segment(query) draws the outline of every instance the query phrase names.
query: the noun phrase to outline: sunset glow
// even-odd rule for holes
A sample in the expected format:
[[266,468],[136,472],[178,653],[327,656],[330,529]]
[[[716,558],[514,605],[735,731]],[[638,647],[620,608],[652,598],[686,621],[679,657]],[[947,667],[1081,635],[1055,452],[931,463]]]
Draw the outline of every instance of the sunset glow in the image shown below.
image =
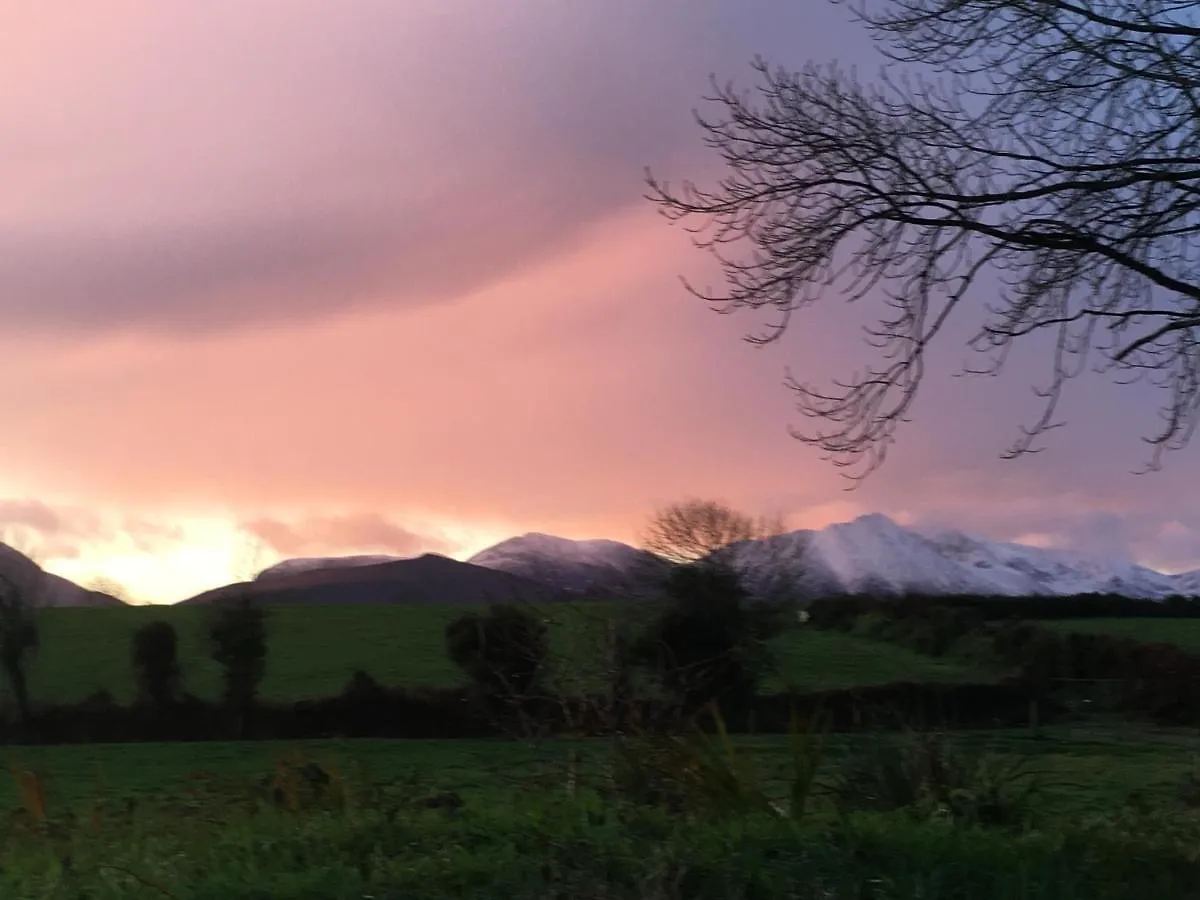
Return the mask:
[[866,36],[833,5],[696,2],[565,4],[550,0],[472,6],[468,16],[429,2],[306,3],[289,0],[157,5],[124,0],[92,6],[13,5],[0,19],[8,77],[0,87],[5,203],[0,213],[0,399],[6,417],[0,451],[0,533],[55,572],[84,584],[101,575],[121,583],[134,601],[173,602],[293,555],[438,552],[460,558],[522,531],[633,540],[654,506],[690,496],[715,497],[754,513],[782,513],[793,527],[818,527],[877,510],[905,524],[948,523],[1006,540],[1034,534],[1042,545],[1099,547],[1169,569],[1200,565],[1196,454],[1179,454],[1156,476],[1126,475],[1145,459],[1136,435],[1150,415],[1144,393],[1096,379],[1074,386],[1071,429],[1054,435],[1049,452],[1011,463],[998,456],[1035,407],[1028,387],[1044,374],[1018,358],[1006,379],[955,380],[965,354],[953,345],[932,361],[927,389],[885,468],[852,495],[836,470],[786,434],[795,417],[782,375],[835,378],[863,361],[862,308],[831,305],[801,315],[785,342],[759,351],[740,340],[755,320],[714,315],[680,287],[680,274],[703,284],[713,267],[642,198],[644,166],[699,179],[719,172],[691,118],[712,74],[743,79],[756,52],[797,68],[810,59],[876,66]]

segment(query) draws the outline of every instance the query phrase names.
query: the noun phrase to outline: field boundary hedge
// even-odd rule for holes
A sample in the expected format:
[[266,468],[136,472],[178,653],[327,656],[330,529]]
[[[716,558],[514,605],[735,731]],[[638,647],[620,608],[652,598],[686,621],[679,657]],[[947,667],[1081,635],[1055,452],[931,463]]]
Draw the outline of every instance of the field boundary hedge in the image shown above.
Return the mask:
[[[1118,710],[1165,724],[1200,725],[1200,657],[1169,643],[1143,641],[1114,635],[1053,630],[1019,619],[1015,614],[1030,602],[1025,598],[907,597],[889,600],[860,598],[819,601],[810,608],[810,625],[815,628],[850,631],[896,644],[929,656],[946,657],[967,646],[975,653],[988,652],[992,663],[1011,668],[1014,680],[1026,686],[1032,695],[1052,698],[1055,686],[1068,682],[1106,682],[1118,688],[1110,700]],[[1123,599],[1127,617],[1148,602]],[[1174,608],[1200,609],[1198,602],[1189,600],[1176,603]],[[1041,620],[1093,617],[1046,614]],[[1104,608],[1103,617],[1117,617],[1110,606]],[[1074,597],[1066,608],[1074,610]]]
[[[13,710],[0,714],[0,744],[34,743],[43,744],[163,741],[304,740],[331,738],[384,738],[443,739],[535,736],[541,738],[567,734],[599,736],[634,731],[670,731],[682,724],[667,705],[647,700],[635,701],[618,718],[594,713],[604,704],[601,698],[577,697],[527,702],[519,708],[473,694],[469,689],[377,688],[369,692],[359,691],[285,704],[260,702],[247,716],[233,723],[221,705],[189,697],[168,706],[122,705],[103,693],[75,703],[39,706],[32,731],[23,730]],[[794,713],[808,719],[820,714],[834,730],[906,728],[1021,727],[1029,722],[1031,702],[1045,702],[1037,686],[1013,680],[997,683],[932,684],[905,682],[842,689],[760,695],[750,708],[723,710],[730,731],[737,733],[786,734]],[[1054,715],[1047,706],[1042,717]]]

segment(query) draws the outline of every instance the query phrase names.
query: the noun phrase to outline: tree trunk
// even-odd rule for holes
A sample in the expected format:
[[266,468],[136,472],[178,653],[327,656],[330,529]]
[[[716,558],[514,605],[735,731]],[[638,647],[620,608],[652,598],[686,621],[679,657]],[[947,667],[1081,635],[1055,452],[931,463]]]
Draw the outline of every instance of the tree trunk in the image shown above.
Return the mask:
[[14,695],[23,729],[28,731],[32,725],[33,718],[29,700],[27,681],[23,668],[19,663],[15,665],[11,663],[5,667],[7,676]]

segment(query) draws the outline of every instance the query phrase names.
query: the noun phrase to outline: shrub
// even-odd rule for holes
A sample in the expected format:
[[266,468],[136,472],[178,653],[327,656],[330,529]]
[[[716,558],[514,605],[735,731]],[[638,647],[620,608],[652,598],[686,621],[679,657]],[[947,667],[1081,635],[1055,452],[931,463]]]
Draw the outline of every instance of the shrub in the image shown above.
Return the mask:
[[483,615],[469,613],[451,622],[445,629],[446,648],[451,660],[462,670],[476,687],[487,695],[503,695],[513,698],[526,698],[534,692],[544,677],[549,650],[548,629],[545,623],[520,607],[509,605],[494,605]]
[[677,565],[665,584],[666,607],[631,648],[633,659],[650,670],[687,715],[693,714],[713,701],[743,708],[749,705],[774,660],[766,641],[783,627],[778,608],[752,601],[736,572],[725,566],[710,564]]
[[165,621],[154,621],[143,626],[134,633],[131,644],[131,653],[134,678],[140,698],[160,709],[176,701],[181,685],[181,673],[177,656],[178,640],[174,626]]
[[267,649],[266,612],[247,597],[239,597],[213,604],[208,625],[208,634],[212,657],[223,669],[223,684],[222,699],[227,709],[240,720],[254,704],[265,669]]
[[353,704],[363,704],[380,701],[386,695],[387,691],[373,676],[361,669],[355,669],[341,693],[341,698]]

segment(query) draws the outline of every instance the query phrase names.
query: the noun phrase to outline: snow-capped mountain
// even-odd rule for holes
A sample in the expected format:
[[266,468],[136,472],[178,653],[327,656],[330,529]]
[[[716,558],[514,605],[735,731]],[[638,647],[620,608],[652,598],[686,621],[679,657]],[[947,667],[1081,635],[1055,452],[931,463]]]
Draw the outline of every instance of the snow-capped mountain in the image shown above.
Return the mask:
[[298,558],[284,560],[264,569],[255,576],[255,580],[260,580],[293,575],[305,572],[328,569],[367,566],[396,561],[402,557],[382,555],[357,555],[341,557]]
[[949,562],[932,541],[915,531],[901,527],[885,516],[874,514],[819,530],[802,530],[739,545],[733,552],[734,565],[745,574],[748,586],[756,593],[786,592],[803,597],[825,594],[869,593],[874,594],[897,594],[916,590],[933,594],[976,593],[982,581],[966,568]]
[[[865,593],[889,596],[902,593],[1061,596],[1088,593],[1113,593],[1140,598],[1161,599],[1174,594],[1200,595],[1200,571],[1170,576],[1127,561],[1074,552],[993,541],[958,531],[923,532],[901,526],[882,514],[873,514],[818,530],[800,530],[761,540],[744,542],[730,549],[734,565],[745,574],[750,590],[760,595],[785,593],[799,599],[835,594]],[[645,581],[650,555],[615,541],[576,541],[536,534],[513,538],[472,557],[474,564],[524,575],[563,589],[586,592],[602,584],[620,586]]]
[[501,542],[472,556],[468,561],[472,564],[504,571],[540,581],[564,590],[600,595],[640,589],[663,564],[651,554],[617,541],[604,539],[575,540],[537,533],[527,533]]
[[1187,572],[1182,573],[1172,576],[1174,583],[1177,587],[1179,594],[1186,596],[1200,596],[1200,570],[1192,570]]
[[947,531],[930,536],[947,558],[968,566],[995,584],[996,594],[1061,595],[1088,593],[1108,593],[1155,599],[1189,591],[1181,576],[1167,575],[1119,558],[1094,556],[1076,551],[1043,548],[1003,542],[995,542],[960,532]]
[[1089,593],[1113,593],[1133,597],[1160,599],[1177,593],[1195,593],[1196,584],[1119,559],[1094,557],[1083,553],[993,541],[958,531],[923,532],[900,526],[884,515],[873,514],[817,531],[799,531],[741,546],[735,557],[754,589],[793,585],[800,596],[827,593],[898,594],[902,593],[1059,596]]

